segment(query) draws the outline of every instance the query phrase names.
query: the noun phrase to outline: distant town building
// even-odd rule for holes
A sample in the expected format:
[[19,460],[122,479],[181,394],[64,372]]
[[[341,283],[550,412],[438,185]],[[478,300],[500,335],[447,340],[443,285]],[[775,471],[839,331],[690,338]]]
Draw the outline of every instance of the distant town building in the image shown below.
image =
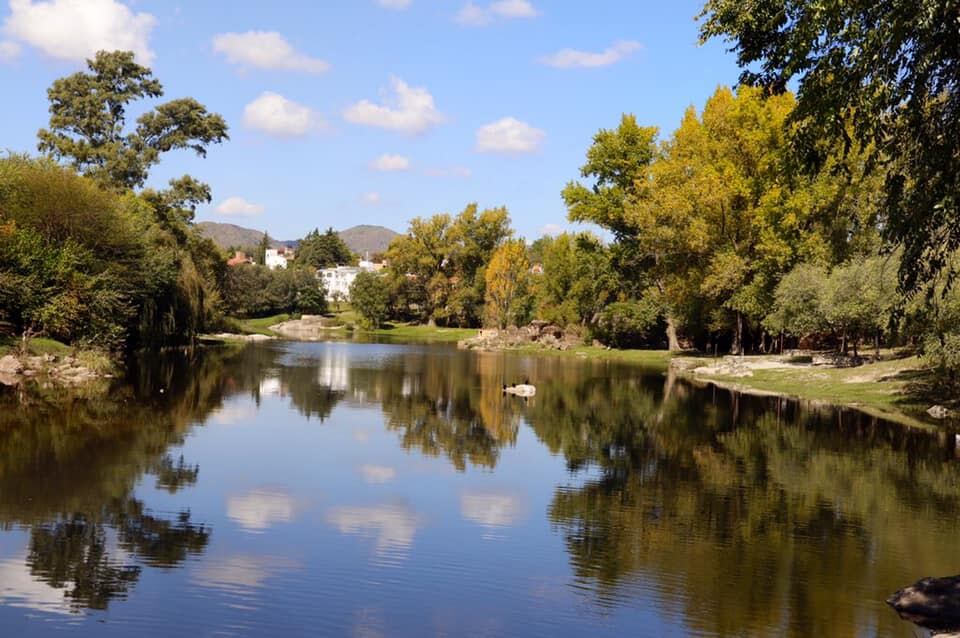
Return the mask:
[[383,264],[373,262],[362,259],[357,266],[338,266],[319,270],[318,275],[325,287],[328,301],[338,299],[349,300],[349,293],[350,287],[360,272],[378,272],[383,268]]
[[279,268],[286,268],[288,264],[288,261],[292,260],[294,256],[292,249],[282,247],[277,249],[266,249],[265,253],[264,264],[272,270]]
[[227,266],[237,266],[243,264],[252,264],[254,260],[243,251],[236,251],[232,257],[227,261]]

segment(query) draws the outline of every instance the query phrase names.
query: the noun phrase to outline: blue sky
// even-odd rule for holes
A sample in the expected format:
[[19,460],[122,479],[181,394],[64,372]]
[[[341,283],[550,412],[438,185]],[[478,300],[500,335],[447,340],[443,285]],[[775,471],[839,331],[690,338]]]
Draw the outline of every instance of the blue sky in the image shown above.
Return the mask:
[[734,84],[739,71],[721,41],[698,45],[696,16],[702,4],[699,0],[666,2],[542,0],[351,0],[260,2],[72,0],[12,0],[0,9],[0,82],[6,95],[0,125],[0,147],[16,151],[35,151],[37,129],[47,125],[46,89],[54,79],[82,68],[84,58],[98,48],[132,48],[164,84],[167,99],[191,95],[227,119],[232,139],[200,159],[186,153],[168,154],[150,176],[156,186],[187,172],[212,185],[214,202],[198,211],[197,220],[224,221],[266,230],[274,237],[293,240],[315,227],[345,228],[360,223],[381,224],[402,232],[411,217],[458,211],[474,200],[484,207],[507,205],[517,233],[532,239],[547,230],[570,227],[559,192],[567,181],[575,178],[595,130],[617,125],[621,112],[635,113],[642,124],[659,126],[666,135],[676,127],[686,106],[700,106],[719,84]]

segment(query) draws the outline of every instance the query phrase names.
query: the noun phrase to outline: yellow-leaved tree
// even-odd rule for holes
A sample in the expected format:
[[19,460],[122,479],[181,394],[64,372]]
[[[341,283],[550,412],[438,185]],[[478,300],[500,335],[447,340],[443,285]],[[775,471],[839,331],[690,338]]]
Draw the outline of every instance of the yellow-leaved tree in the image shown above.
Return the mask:
[[502,328],[520,323],[525,319],[529,309],[529,297],[528,293],[530,273],[530,267],[525,241],[520,239],[505,242],[494,253],[485,273],[486,292],[485,296],[487,323]]

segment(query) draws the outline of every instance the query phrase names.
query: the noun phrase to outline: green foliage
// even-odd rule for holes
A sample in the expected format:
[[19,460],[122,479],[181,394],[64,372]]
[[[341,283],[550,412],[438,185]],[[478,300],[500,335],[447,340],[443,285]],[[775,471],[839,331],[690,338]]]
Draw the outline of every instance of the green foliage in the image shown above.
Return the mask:
[[617,274],[612,267],[610,251],[595,237],[588,233],[573,235],[564,233],[556,237],[545,237],[535,242],[544,274],[534,277],[532,283],[537,305],[536,313],[537,317],[562,326],[578,324],[586,327],[596,322],[603,307],[615,298],[619,285]]
[[633,348],[642,346],[647,342],[651,329],[656,323],[659,316],[660,310],[656,303],[649,299],[643,299],[639,301],[616,302],[609,305],[601,312],[595,327],[595,334],[605,344],[619,348]]
[[635,197],[644,180],[646,170],[657,154],[655,142],[658,131],[655,127],[640,127],[633,115],[624,114],[617,129],[613,130],[601,129],[594,137],[593,143],[587,152],[587,162],[581,168],[581,177],[593,179],[595,183],[592,188],[570,181],[561,194],[568,208],[570,221],[589,221],[609,229],[618,236],[630,236],[633,230],[623,215],[624,206]]
[[773,334],[784,333],[800,338],[810,335],[824,329],[827,322],[823,315],[822,300],[823,294],[827,286],[828,274],[825,269],[817,265],[804,263],[797,266],[784,276],[775,289],[773,309],[763,321],[764,327]]
[[702,38],[724,37],[731,41],[742,69],[741,82],[781,92],[793,80],[798,85],[798,107],[791,117],[794,143],[809,167],[819,169],[836,148],[846,154],[856,143],[871,150],[870,163],[885,172],[886,239],[904,248],[901,274],[906,288],[912,289],[936,276],[960,246],[960,201],[956,196],[960,175],[960,87],[960,50],[956,45],[956,3],[922,0],[814,3],[803,0],[759,0],[745,4],[736,0],[708,0],[703,11]]
[[960,379],[960,332],[952,332],[940,336],[933,334],[926,335],[923,344],[923,355],[926,362],[937,371],[940,378],[951,384],[956,384]]
[[228,315],[242,318],[263,317],[285,313],[321,314],[327,311],[326,297],[322,282],[311,272],[301,269],[270,269],[262,265],[241,264],[227,268],[223,283],[223,309]]
[[359,314],[362,325],[366,328],[371,329],[379,328],[387,317],[389,306],[389,288],[381,275],[373,272],[361,271],[356,277],[351,285],[349,294],[351,306]]
[[508,212],[504,207],[479,211],[476,204],[469,204],[455,219],[443,213],[427,219],[416,218],[411,221],[407,234],[395,237],[386,255],[389,264],[391,294],[399,316],[413,315],[421,321],[439,322],[445,325],[470,326],[478,325],[482,319],[486,282],[484,271],[494,252],[511,234]]
[[131,103],[142,98],[155,98],[163,95],[162,86],[149,69],[134,63],[134,53],[126,51],[100,52],[87,63],[89,72],[81,72],[56,80],[48,91],[51,113],[50,128],[39,130],[39,150],[59,159],[67,160],[75,169],[106,186],[121,189],[143,186],[150,168],[158,162],[162,153],[177,149],[189,149],[201,156],[205,156],[207,145],[228,140],[226,123],[221,116],[209,112],[193,98],[182,98],[159,105],[139,116],[135,130],[125,134],[126,110]]
[[356,262],[356,257],[336,232],[332,228],[328,228],[322,235],[317,228],[307,234],[301,241],[297,249],[296,262],[297,266],[311,268],[315,270],[340,265],[349,265]]

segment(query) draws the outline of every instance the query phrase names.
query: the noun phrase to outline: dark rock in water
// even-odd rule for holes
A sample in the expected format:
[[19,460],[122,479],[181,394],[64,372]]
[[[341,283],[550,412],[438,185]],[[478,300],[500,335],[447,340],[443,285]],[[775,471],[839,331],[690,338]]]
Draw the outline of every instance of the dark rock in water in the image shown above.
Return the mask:
[[957,631],[960,627],[960,576],[938,578],[925,578],[896,592],[886,601],[902,618],[934,632]]

